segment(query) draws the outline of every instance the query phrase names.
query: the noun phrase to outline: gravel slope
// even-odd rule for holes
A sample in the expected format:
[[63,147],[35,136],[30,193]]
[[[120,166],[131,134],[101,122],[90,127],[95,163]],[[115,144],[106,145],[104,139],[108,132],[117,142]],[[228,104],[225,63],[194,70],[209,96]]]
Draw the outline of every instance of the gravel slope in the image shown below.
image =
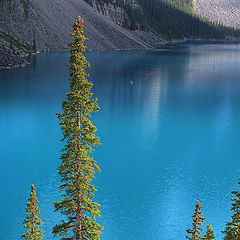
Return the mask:
[[[34,32],[36,34],[37,46],[40,50],[47,48],[54,49],[58,49],[67,48],[67,44],[70,40],[69,33],[72,28],[72,24],[79,15],[85,20],[85,35],[89,38],[88,49],[95,50],[118,49],[135,49],[148,48],[153,47],[143,39],[119,26],[109,19],[105,17],[95,10],[89,5],[82,0],[30,0],[29,18],[24,19],[24,12],[23,7],[19,0],[8,0],[8,3],[5,2],[1,7],[3,11],[0,11],[0,28],[26,42],[31,44],[33,41]],[[9,9],[9,4],[14,3],[13,7]]]
[[22,56],[15,54],[7,42],[4,42],[4,41],[0,39],[0,70],[3,69],[9,69],[18,67],[22,67],[28,64],[29,62]]
[[197,14],[203,17],[216,22],[221,22],[228,26],[234,27],[236,28],[240,28],[240,0],[194,0],[195,2],[195,10]]

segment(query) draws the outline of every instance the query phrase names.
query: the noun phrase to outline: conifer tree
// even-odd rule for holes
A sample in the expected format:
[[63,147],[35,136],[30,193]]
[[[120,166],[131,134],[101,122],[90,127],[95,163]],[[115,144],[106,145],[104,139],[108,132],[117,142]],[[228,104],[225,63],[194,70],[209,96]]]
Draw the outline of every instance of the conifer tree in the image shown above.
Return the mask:
[[200,200],[198,200],[196,206],[194,214],[192,217],[193,219],[193,224],[192,222],[193,228],[191,229],[186,230],[189,235],[193,235],[192,236],[188,236],[187,234],[186,238],[189,239],[194,240],[198,240],[202,239],[201,235],[201,231],[203,231],[203,228],[201,226],[205,219],[206,218],[199,216],[202,214],[201,210],[202,206],[200,206]]
[[[227,222],[226,225],[225,231],[222,231],[223,234],[225,234],[224,240],[240,240],[240,192],[238,191],[232,191],[232,195],[233,193],[235,196],[235,197],[231,199],[233,203],[232,202],[232,206],[231,210],[235,212],[232,217],[232,221],[231,222]],[[239,185],[240,183],[240,179],[238,183]]]
[[39,219],[40,210],[38,206],[39,201],[37,197],[36,196],[36,189],[33,184],[31,187],[31,191],[30,196],[28,200],[26,209],[25,210],[27,213],[27,215],[23,223],[24,224],[24,228],[27,228],[28,229],[27,233],[23,234],[21,234],[21,238],[23,239],[36,240],[42,240],[44,236],[43,234],[44,232],[38,227],[44,223]]
[[205,236],[204,234],[203,240],[214,240],[215,238],[213,230],[211,223],[209,223],[208,227],[207,225],[207,230]]
[[66,143],[62,150],[61,160],[61,164],[58,170],[61,177],[62,184],[59,188],[64,191],[61,201],[54,203],[55,207],[55,211],[59,212],[66,216],[61,222],[52,229],[55,236],[62,236],[64,240],[68,239],[75,240],[99,240],[102,228],[96,221],[96,217],[100,217],[99,204],[93,201],[94,195],[96,189],[92,183],[94,177],[96,172],[101,172],[95,161],[90,155],[93,151],[93,147],[99,145],[99,137],[95,136],[96,128],[90,119],[93,112],[97,112],[99,108],[97,104],[97,98],[93,98],[93,94],[91,91],[93,84],[86,79],[90,76],[86,73],[86,69],[91,67],[83,54],[86,50],[84,43],[87,39],[83,34],[83,21],[79,16],[73,26],[73,31],[70,35],[75,38],[69,46],[71,50],[69,66],[70,74],[70,92],[66,93],[67,100],[62,103],[63,113],[57,114],[63,134],[63,140]]
[[36,53],[37,52],[36,45],[36,37],[34,33],[33,45],[32,49],[33,47],[33,52]]

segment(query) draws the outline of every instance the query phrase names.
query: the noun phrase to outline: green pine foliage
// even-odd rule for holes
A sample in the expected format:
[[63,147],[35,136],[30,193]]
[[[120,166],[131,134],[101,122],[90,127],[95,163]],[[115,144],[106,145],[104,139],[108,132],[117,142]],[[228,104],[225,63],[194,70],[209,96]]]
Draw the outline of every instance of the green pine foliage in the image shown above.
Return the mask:
[[205,236],[204,234],[203,240],[214,240],[215,238],[213,230],[211,223],[209,223],[208,227],[207,225],[207,230]]
[[33,184],[31,187],[31,191],[30,196],[27,203],[27,206],[25,210],[27,213],[27,215],[23,223],[24,224],[24,228],[27,228],[28,230],[25,234],[21,234],[21,238],[23,239],[34,240],[42,240],[44,236],[43,234],[44,232],[40,229],[40,225],[44,224],[43,223],[39,218],[40,210],[38,206],[39,201],[37,197],[36,196],[36,189]]
[[92,183],[94,177],[96,172],[101,172],[95,161],[91,156],[94,146],[98,146],[100,138],[95,135],[96,129],[90,119],[93,113],[98,111],[97,98],[93,98],[93,94],[91,91],[93,84],[86,79],[90,76],[85,72],[90,66],[88,62],[83,54],[86,50],[84,43],[87,39],[83,34],[83,20],[79,17],[73,25],[73,31],[70,35],[75,38],[69,46],[71,51],[69,66],[70,74],[70,92],[66,93],[67,99],[62,104],[63,113],[57,114],[63,134],[63,141],[66,143],[62,150],[61,160],[62,160],[59,170],[59,174],[62,182],[60,189],[64,191],[61,201],[54,203],[55,207],[55,211],[59,212],[66,216],[61,222],[52,229],[55,236],[59,235],[65,240],[99,240],[102,228],[96,221],[96,218],[100,216],[99,204],[93,201],[94,195],[96,189]]
[[[234,196],[236,197],[232,198],[232,206],[231,210],[235,212],[234,213],[232,217],[232,221],[231,222],[227,222],[226,225],[225,231],[223,231],[221,232],[225,235],[224,240],[240,240],[240,192],[238,191],[232,191],[232,194],[236,195]],[[240,183],[240,179],[238,183],[239,185]]]
[[192,217],[193,218],[193,222],[192,224],[193,228],[191,229],[186,230],[186,231],[189,235],[186,236],[187,239],[194,240],[200,240],[202,239],[201,232],[203,231],[202,224],[206,218],[202,217],[201,216],[202,212],[201,211],[202,206],[200,206],[200,200],[198,200],[196,206],[194,214]]

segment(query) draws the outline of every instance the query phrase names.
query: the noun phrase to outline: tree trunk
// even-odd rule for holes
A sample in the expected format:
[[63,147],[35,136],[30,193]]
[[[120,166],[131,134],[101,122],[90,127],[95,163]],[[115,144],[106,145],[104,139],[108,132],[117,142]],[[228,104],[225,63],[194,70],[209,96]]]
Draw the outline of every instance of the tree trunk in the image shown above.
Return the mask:
[[[82,223],[83,217],[82,213],[81,204],[82,194],[80,189],[77,189],[80,191],[77,194],[77,205],[76,228],[76,240],[82,240]],[[81,159],[79,159],[78,164],[78,179],[79,181],[82,177],[81,170]],[[81,123],[80,112],[77,117],[77,119],[78,129],[80,130]],[[78,149],[80,152],[80,136],[78,136]]]

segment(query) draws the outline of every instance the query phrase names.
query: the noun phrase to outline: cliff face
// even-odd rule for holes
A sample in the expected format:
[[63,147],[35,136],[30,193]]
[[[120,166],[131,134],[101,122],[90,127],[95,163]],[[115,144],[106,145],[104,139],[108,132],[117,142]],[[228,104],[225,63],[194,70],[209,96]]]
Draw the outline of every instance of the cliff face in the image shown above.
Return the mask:
[[240,27],[240,0],[194,0],[194,4],[195,10],[196,13],[204,18],[211,20],[211,21],[223,23],[224,25],[234,27],[239,29]]
[[136,0],[121,0],[123,1],[115,0],[108,1],[106,0],[83,0],[86,2],[90,5],[96,10],[109,19],[110,19],[118,25],[122,27],[129,28],[131,27],[129,22],[128,19],[128,14],[126,10],[126,7],[130,8],[134,10],[142,11],[140,6]]
[[123,27],[125,22],[125,12],[123,8],[114,4],[109,4],[104,2],[100,2],[96,0],[85,0],[85,2],[86,2],[96,10],[103,15],[109,19],[110,19],[118,25]]

